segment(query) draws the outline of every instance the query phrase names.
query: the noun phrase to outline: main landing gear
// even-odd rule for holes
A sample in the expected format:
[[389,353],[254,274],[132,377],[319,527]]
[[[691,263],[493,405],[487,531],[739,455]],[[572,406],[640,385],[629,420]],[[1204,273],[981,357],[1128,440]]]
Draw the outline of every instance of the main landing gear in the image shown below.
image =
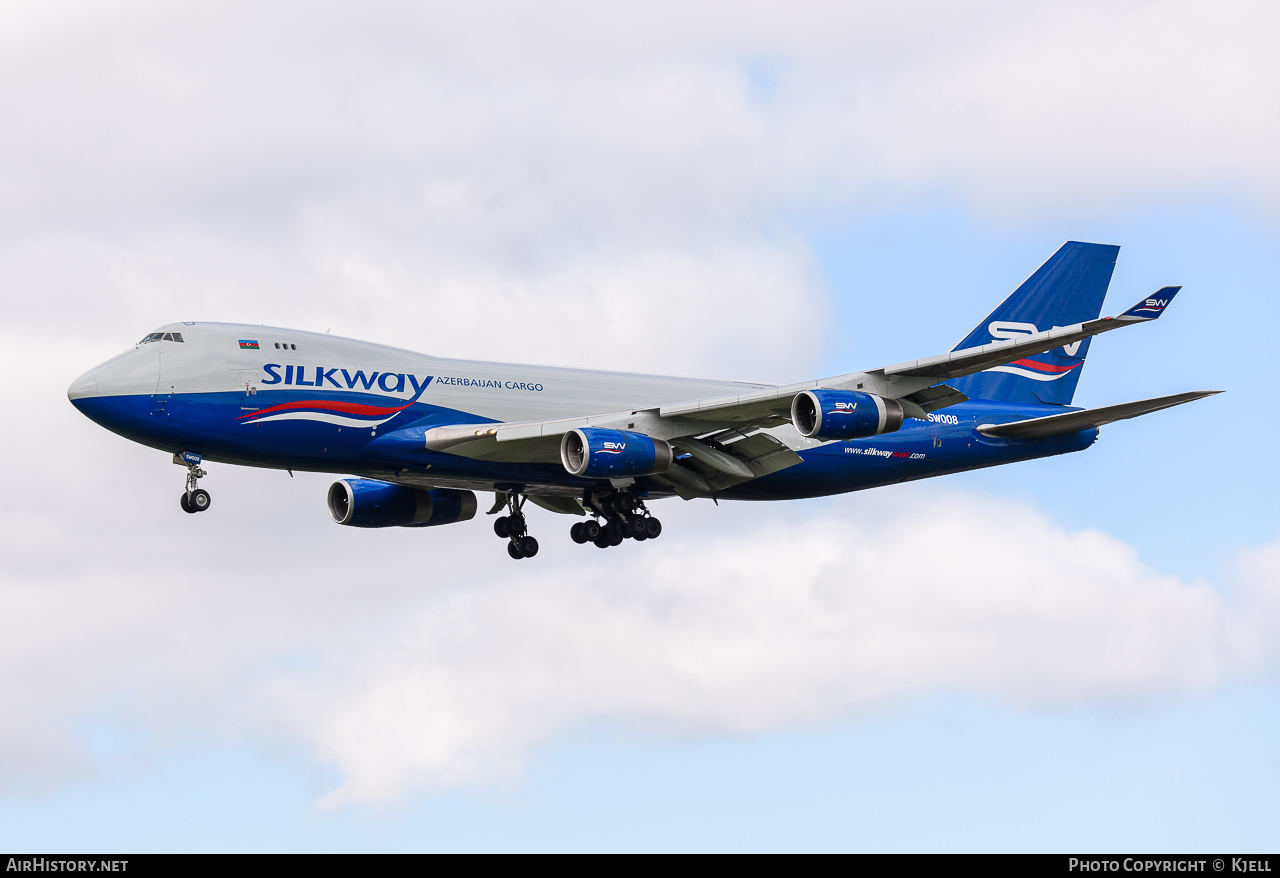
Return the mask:
[[494,521],[494,533],[501,538],[508,539],[507,552],[512,559],[519,559],[532,557],[537,554],[539,547],[538,541],[527,533],[526,519],[522,511],[526,498],[518,492],[511,492],[507,496],[508,515],[501,516]]
[[[641,498],[626,492],[613,492],[605,494],[589,493],[584,499],[584,505],[594,517],[571,525],[570,534],[574,542],[579,544],[592,543],[601,549],[619,545],[626,539],[641,541],[658,538],[663,530],[661,522],[650,514]],[[538,541],[527,533],[527,523],[522,509],[528,498],[521,491],[509,491],[504,496],[500,493],[490,514],[494,514],[506,506],[507,513],[494,520],[494,532],[501,538],[508,540],[507,552],[514,559],[533,557],[538,551]]]
[[662,532],[662,523],[649,512],[640,498],[628,493],[619,492],[602,496],[593,494],[590,498],[590,505],[593,511],[601,520],[588,520],[574,524],[569,531],[574,543],[582,544],[592,543],[601,549],[619,545],[628,538],[640,541],[657,538]]
[[188,460],[183,461],[188,469],[185,492],[181,495],[180,504],[183,511],[192,514],[205,511],[209,508],[211,501],[210,495],[206,490],[198,488],[198,479],[205,477],[207,473],[199,465],[199,459],[194,461]]

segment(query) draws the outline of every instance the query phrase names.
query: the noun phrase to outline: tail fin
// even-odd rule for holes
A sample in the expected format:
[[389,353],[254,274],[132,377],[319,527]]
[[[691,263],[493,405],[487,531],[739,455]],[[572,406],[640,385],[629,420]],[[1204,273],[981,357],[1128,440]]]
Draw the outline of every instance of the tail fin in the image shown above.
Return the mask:
[[[952,350],[960,350],[1098,318],[1112,276],[1119,246],[1068,241]],[[971,399],[988,399],[1008,402],[1070,405],[1088,350],[1090,338],[1061,348],[947,382]]]

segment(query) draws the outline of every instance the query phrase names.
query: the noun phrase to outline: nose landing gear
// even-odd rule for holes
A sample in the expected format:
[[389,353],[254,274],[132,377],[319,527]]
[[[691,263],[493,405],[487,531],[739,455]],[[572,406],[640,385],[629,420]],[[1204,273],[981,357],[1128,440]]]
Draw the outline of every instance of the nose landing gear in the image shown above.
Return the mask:
[[522,493],[512,492],[507,495],[507,504],[510,511],[508,515],[501,516],[494,521],[494,533],[501,538],[508,539],[507,551],[510,557],[516,560],[535,556],[539,549],[538,541],[527,533],[527,524],[522,509],[526,499]]
[[200,467],[201,456],[189,451],[181,454],[174,454],[174,462],[187,466],[186,489],[180,499],[180,504],[183,511],[192,514],[205,511],[209,508],[211,501],[210,493],[198,487],[198,480],[206,476],[207,472]]

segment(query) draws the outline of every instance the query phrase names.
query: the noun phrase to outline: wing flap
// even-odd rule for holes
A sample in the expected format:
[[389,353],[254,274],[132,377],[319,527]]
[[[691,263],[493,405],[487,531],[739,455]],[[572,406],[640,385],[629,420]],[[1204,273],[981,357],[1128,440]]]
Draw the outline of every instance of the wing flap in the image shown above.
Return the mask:
[[587,515],[582,503],[577,497],[567,497],[548,495],[542,495],[535,491],[527,494],[528,500],[538,506],[555,513],[582,516]]
[[919,419],[926,419],[929,412],[968,401],[969,397],[949,386],[944,384],[929,387],[903,397],[898,401],[914,403],[926,417]]
[[981,425],[977,428],[979,433],[993,438],[1034,439],[1079,431],[1146,414],[1179,405],[1216,394],[1222,391],[1197,391],[1115,405],[1060,414],[997,425]]
[[766,433],[756,433],[742,439],[734,441],[727,446],[730,451],[745,461],[755,477],[760,477],[803,462],[802,458],[794,451],[775,437]]
[[707,497],[733,486],[802,463],[801,456],[772,435],[761,432],[747,434],[731,429],[697,440],[683,439],[677,441],[677,447],[689,456],[679,460],[668,470],[655,478],[671,485],[682,498]]

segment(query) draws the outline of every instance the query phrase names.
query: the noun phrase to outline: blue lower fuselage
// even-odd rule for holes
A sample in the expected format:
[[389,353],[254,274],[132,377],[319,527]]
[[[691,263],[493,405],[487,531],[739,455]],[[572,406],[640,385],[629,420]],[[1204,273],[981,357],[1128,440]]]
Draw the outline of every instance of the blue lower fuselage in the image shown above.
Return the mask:
[[[422,437],[431,427],[492,422],[468,412],[415,402],[385,422],[372,426],[341,425],[309,419],[258,420],[259,398],[236,392],[141,395],[91,396],[73,400],[81,411],[99,424],[134,441],[170,452],[195,451],[206,460],[262,467],[360,475],[372,478],[402,478],[408,474],[438,482],[485,483],[496,488],[540,485],[587,489],[599,486],[595,480],[570,476],[559,463],[520,463],[473,459],[427,449]],[[977,426],[1023,420],[1066,411],[1060,406],[1031,406],[973,400],[932,415],[930,421],[907,420],[897,432],[864,439],[794,448],[804,462],[717,493],[724,499],[763,500],[790,499],[837,494],[1002,464],[1083,450],[1096,441],[1097,429],[1033,440],[993,439],[978,433]],[[386,397],[357,391],[329,394],[354,408],[385,406]],[[277,390],[270,394],[274,407],[315,398],[303,391]],[[641,477],[637,487],[654,495],[671,494],[670,486]]]

